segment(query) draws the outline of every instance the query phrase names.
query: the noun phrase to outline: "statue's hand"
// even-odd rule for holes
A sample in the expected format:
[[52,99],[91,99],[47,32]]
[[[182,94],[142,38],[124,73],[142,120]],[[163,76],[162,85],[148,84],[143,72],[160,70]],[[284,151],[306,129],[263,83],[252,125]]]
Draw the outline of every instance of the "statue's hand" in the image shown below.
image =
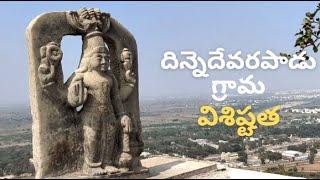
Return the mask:
[[124,133],[131,133],[132,131],[132,125],[131,118],[129,116],[125,115],[121,117],[121,125],[124,131]]
[[56,74],[55,75],[56,70],[55,72],[55,67],[53,66],[48,67],[46,64],[41,64],[38,69],[38,74],[42,87],[48,87],[54,84],[55,83],[55,79],[54,78]]
[[134,84],[136,83],[135,73],[133,72],[130,71],[132,70],[127,70],[125,74],[125,78],[127,82]]
[[68,88],[68,101],[71,106],[76,107],[77,107],[81,105],[86,101],[87,95],[87,90],[84,86],[83,81],[83,77],[79,76],[77,76],[72,80],[71,84]]
[[46,56],[48,57],[49,61],[52,66],[56,66],[61,62],[63,55],[63,53],[57,43],[52,42],[50,43],[45,47],[47,47],[46,50]]

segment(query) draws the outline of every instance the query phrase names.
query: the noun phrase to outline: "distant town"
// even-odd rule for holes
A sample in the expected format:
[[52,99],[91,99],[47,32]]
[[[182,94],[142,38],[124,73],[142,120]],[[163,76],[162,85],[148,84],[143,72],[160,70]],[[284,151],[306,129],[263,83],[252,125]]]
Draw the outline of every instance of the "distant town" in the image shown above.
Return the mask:
[[[143,137],[145,145],[145,150],[142,154],[143,158],[161,154],[167,154],[171,156],[184,157],[214,161],[229,167],[233,167],[293,176],[299,176],[309,178],[320,178],[320,172],[320,135],[320,90],[311,90],[309,91],[286,91],[256,96],[232,96],[227,100],[220,103],[213,103],[210,98],[202,97],[178,98],[165,98],[150,100],[144,100],[140,102],[141,119],[143,128]],[[31,114],[28,106],[19,106],[15,107],[0,107],[0,176],[31,176],[34,170],[30,162],[32,155]],[[244,138],[237,135],[234,127],[228,127],[223,124],[219,124],[213,127],[201,127],[196,123],[199,116],[199,107],[204,104],[211,104],[219,109],[223,106],[228,105],[238,108],[242,108],[247,105],[252,105],[254,112],[258,112],[276,105],[281,105],[280,115],[281,119],[279,124],[270,127],[260,126],[255,131],[254,136]]]

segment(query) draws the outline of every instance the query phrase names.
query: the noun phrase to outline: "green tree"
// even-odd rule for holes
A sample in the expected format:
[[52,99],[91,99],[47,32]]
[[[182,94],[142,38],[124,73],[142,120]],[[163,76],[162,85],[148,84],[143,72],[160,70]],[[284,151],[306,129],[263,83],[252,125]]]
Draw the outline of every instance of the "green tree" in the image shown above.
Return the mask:
[[[312,48],[313,52],[318,52],[319,45],[320,45],[319,41],[320,37],[320,18],[316,15],[320,15],[318,13],[320,10],[320,2],[316,7],[315,11],[311,12],[307,12],[303,20],[302,26],[299,31],[299,32],[294,35],[298,37],[297,38],[295,42],[295,47],[298,47],[299,49],[296,53],[296,54],[300,53],[299,54],[303,51],[308,48]],[[290,58],[292,56],[285,53],[280,53],[281,56],[284,56]],[[305,57],[307,61],[309,58],[306,54]]]
[[306,143],[302,143],[304,144],[296,145],[292,145],[287,147],[288,150],[292,150],[297,151],[304,153],[307,151],[308,145],[307,147]]
[[309,157],[309,163],[312,164],[314,163],[314,160],[317,153],[317,149],[313,146],[310,148]]
[[265,161],[267,157],[266,156],[265,148],[259,148],[258,151],[258,156],[261,162],[261,164],[265,164]]
[[239,158],[237,160],[241,162],[245,162],[243,163],[247,164],[248,156],[246,152],[244,151],[239,151],[238,154]]
[[274,162],[275,161],[282,159],[282,154],[278,152],[266,151],[266,156],[268,160],[269,158],[269,160]]

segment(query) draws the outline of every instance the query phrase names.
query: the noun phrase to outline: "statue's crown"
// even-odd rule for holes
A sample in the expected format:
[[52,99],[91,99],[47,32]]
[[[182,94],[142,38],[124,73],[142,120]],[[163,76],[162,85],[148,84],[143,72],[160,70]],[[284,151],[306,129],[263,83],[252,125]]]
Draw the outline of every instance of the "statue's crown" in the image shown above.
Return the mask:
[[103,37],[103,33],[99,31],[94,31],[87,34],[83,37],[83,57],[89,57],[93,54],[96,53],[109,53],[109,52],[104,41]]

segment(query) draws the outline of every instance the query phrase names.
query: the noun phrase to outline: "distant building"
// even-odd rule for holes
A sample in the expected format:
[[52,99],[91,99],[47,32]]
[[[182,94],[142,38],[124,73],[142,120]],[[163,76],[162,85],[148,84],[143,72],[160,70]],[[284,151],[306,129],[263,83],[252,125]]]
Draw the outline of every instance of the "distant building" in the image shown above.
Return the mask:
[[142,152],[140,156],[144,158],[147,158],[151,156],[151,153],[147,152]]
[[214,144],[210,142],[206,139],[196,139],[194,140],[190,138],[188,138],[189,141],[194,142],[200,145],[201,146],[205,146],[206,145],[214,148],[217,149],[219,148],[219,145],[215,144]]
[[223,144],[227,144],[228,142],[229,141],[219,140],[218,142]]
[[249,141],[258,141],[260,139],[258,138],[251,137],[250,136]]
[[285,151],[283,151],[282,154],[282,158],[290,161],[303,160],[307,160],[308,158],[308,154],[297,151],[289,150]]
[[239,159],[238,153],[234,153],[226,152],[228,153],[222,152],[221,155],[221,160],[223,160],[227,162],[233,162],[237,161],[238,157]]
[[320,109],[318,108],[308,109],[310,108],[305,108],[301,109],[292,109],[288,111],[294,113],[311,114],[315,114],[320,113]]

